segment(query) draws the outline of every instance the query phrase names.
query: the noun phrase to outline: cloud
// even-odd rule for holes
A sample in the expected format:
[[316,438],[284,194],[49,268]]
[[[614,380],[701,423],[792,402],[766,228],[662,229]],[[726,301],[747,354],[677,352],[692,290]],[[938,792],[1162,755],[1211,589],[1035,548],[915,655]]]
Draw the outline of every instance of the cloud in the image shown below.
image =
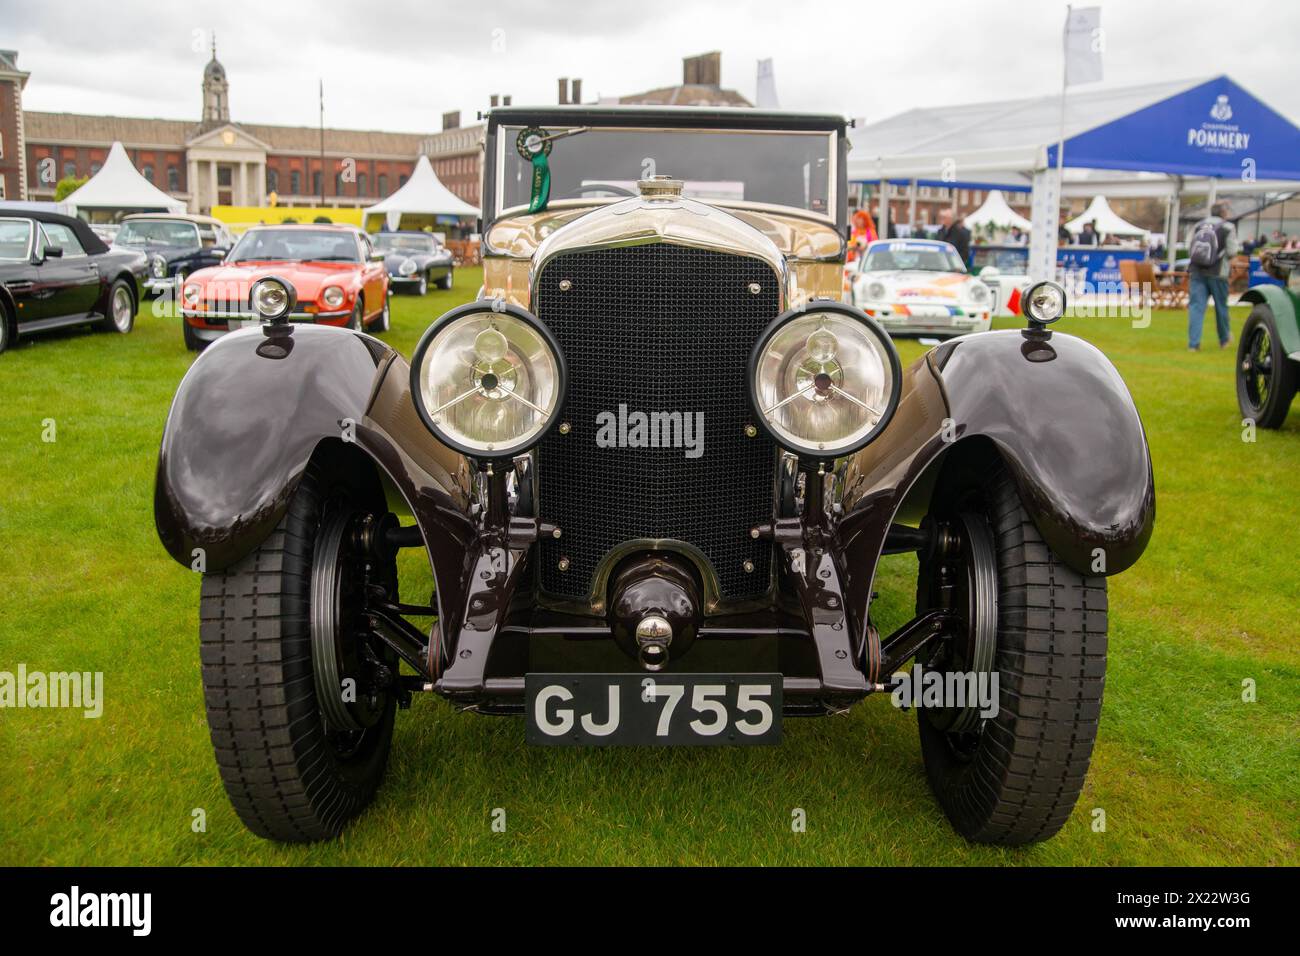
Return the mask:
[[[213,32],[230,80],[232,117],[247,122],[315,125],[318,83],[324,80],[328,125],[421,132],[437,129],[442,111],[461,109],[469,121],[493,93],[512,94],[515,103],[553,103],[559,76],[582,77],[585,98],[632,93],[680,82],[682,56],[714,49],[723,51],[723,84],[753,99],[756,60],[772,56],[781,106],[879,119],[908,108],[1054,92],[1059,87],[1062,8],[1035,0],[978,3],[938,0],[917,4],[768,0],[743,5],[708,0],[594,4],[572,0],[495,0],[467,5],[400,0],[299,3],[206,2],[194,4],[117,0],[110,9],[50,0],[38,4],[0,0],[0,45],[20,52],[20,64],[32,73],[24,98],[28,109],[195,119],[200,115],[200,78]],[[1104,3],[1107,81],[1136,83],[1228,73],[1289,117],[1300,115],[1300,92],[1289,73],[1291,39],[1300,35],[1300,4],[1270,7],[1268,31],[1216,28],[1226,17],[1222,3],[1186,0],[1175,10],[1142,1]]]

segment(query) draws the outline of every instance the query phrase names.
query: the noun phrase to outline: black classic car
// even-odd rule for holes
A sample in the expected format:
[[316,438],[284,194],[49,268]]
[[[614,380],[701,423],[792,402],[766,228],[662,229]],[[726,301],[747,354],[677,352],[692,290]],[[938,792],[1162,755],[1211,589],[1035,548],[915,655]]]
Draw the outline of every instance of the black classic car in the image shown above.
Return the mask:
[[[840,299],[846,236],[846,121],[839,116],[724,109],[560,106],[492,109],[485,124],[484,295],[441,316],[426,331],[410,360],[364,332],[289,323],[294,297],[281,287],[249,302],[267,323],[222,337],[191,366],[169,411],[157,471],[154,521],[166,550],[187,569],[205,561],[198,618],[205,700],[219,770],[237,813],[256,834],[288,841],[332,837],[373,799],[388,759],[397,709],[427,691],[477,713],[522,715],[521,738],[545,746],[778,744],[786,717],[836,714],[880,692],[917,711],[921,758],[936,799],[957,831],[973,841],[1012,844],[1047,839],[1065,824],[1083,787],[1100,716],[1107,655],[1107,579],[1136,563],[1154,529],[1154,481],[1143,427],[1125,383],[1100,350],[1050,326],[1067,308],[1062,287],[1039,281],[1023,297],[1027,327],[954,337],[905,367],[877,321]],[[881,555],[916,555],[915,617],[884,634],[876,602]],[[396,553],[409,547],[427,558],[430,581],[399,596]],[[646,156],[665,174],[642,178]]]
[[376,249],[384,253],[384,263],[390,277],[390,283],[395,290],[406,290],[421,295],[425,294],[431,281],[443,289],[451,289],[454,281],[453,254],[430,233],[415,231],[387,231],[376,233],[372,237]]
[[86,323],[124,334],[132,330],[146,272],[146,258],[140,253],[109,248],[82,220],[44,211],[0,215],[0,353],[22,335]]
[[185,277],[199,269],[219,264],[233,245],[233,237],[224,223],[209,216],[160,213],[143,213],[125,217],[114,239],[114,246],[145,253],[148,263],[148,275],[144,286],[152,294],[177,291]]

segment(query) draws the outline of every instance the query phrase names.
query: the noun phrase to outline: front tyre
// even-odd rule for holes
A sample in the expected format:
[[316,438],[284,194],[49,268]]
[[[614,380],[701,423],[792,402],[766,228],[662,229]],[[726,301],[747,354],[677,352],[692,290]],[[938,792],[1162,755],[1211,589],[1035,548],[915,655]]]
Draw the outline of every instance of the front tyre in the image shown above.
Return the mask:
[[209,726],[220,775],[237,814],[254,834],[282,841],[301,842],[332,838],[371,802],[384,775],[393,733],[397,660],[368,633],[363,616],[366,584],[383,584],[396,597],[394,563],[366,563],[350,546],[355,526],[365,513],[362,492],[315,461],[309,466],[280,524],[255,551],[225,571],[204,575],[200,612],[202,673]]
[[389,331],[391,327],[390,297],[385,294],[382,309],[379,316],[373,322],[371,328],[372,333],[381,333]]
[[13,318],[10,315],[6,304],[0,300],[0,353],[2,353],[10,347],[15,336],[16,329]]
[[1259,428],[1280,428],[1286,418],[1297,387],[1296,368],[1284,350],[1277,332],[1276,321],[1272,311],[1266,304],[1255,304],[1245,323],[1240,337],[1237,355],[1236,386],[1239,408],[1243,417],[1254,421]]
[[116,279],[110,287],[106,301],[107,305],[105,318],[101,321],[101,328],[123,334],[131,332],[133,328],[136,310],[135,297],[127,281],[123,279]]
[[199,337],[197,333],[183,317],[182,319],[183,340],[187,350],[194,352],[200,352],[209,344]]
[[966,631],[938,643],[920,662],[925,669],[949,673],[997,675],[997,714],[986,718],[979,707],[917,708],[922,753],[930,786],[954,828],[973,842],[1013,845],[1046,840],[1064,826],[1081,792],[1097,732],[1104,685],[1107,644],[1107,598],[1105,577],[1086,577],[1068,568],[1040,537],[1009,474],[999,464],[987,478],[947,498],[957,503],[950,514],[931,515],[950,531],[951,546],[922,560],[918,585],[918,612],[948,605],[966,621]]
[[452,290],[454,283],[454,267],[449,267],[446,275],[438,280],[438,285],[441,290]]

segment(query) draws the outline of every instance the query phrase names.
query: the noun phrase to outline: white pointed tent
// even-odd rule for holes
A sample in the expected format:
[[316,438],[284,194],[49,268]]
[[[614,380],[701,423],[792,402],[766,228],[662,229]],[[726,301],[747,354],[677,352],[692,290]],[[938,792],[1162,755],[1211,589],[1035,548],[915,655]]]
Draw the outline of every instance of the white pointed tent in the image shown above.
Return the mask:
[[989,226],[1006,230],[1016,227],[1028,233],[1032,223],[1009,207],[1001,190],[993,188],[988,194],[982,205],[963,220],[966,227],[972,229]]
[[478,216],[481,210],[463,201],[443,185],[436,175],[426,155],[420,155],[412,174],[406,183],[391,195],[363,211],[363,226],[368,229],[371,216],[382,216],[389,229],[398,229],[403,217],[431,219],[437,216]]
[[153,185],[136,170],[121,143],[114,141],[102,168],[83,185],[62,201],[74,211],[121,211],[138,212],[147,211],[184,212],[186,203],[174,198]]
[[1095,222],[1097,232],[1104,236],[1143,236],[1149,234],[1149,231],[1126,221],[1112,210],[1105,196],[1097,194],[1083,213],[1065,224],[1066,229],[1071,233],[1076,235],[1081,232],[1085,223]]

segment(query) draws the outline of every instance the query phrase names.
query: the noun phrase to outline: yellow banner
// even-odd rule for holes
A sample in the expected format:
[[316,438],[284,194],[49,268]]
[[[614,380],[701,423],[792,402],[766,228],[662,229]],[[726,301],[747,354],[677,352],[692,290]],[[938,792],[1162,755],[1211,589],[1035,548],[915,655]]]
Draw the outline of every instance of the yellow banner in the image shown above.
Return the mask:
[[322,217],[330,222],[362,226],[362,207],[293,207],[289,206],[255,207],[217,205],[212,208],[211,215],[239,231],[261,224],[276,224],[288,222],[311,223]]

